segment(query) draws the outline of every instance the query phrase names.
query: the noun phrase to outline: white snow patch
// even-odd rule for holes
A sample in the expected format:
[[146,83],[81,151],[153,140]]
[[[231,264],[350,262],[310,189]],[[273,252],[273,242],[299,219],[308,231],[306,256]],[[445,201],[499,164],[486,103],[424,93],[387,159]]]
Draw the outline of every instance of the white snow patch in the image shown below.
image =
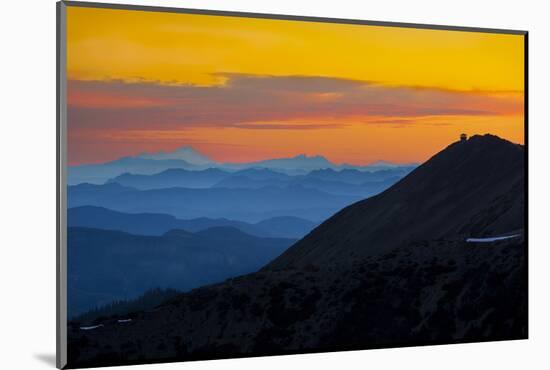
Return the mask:
[[467,237],[466,242],[473,243],[487,243],[514,238],[521,236],[521,234],[513,234],[515,235],[503,236],[494,237],[480,238],[468,238]]

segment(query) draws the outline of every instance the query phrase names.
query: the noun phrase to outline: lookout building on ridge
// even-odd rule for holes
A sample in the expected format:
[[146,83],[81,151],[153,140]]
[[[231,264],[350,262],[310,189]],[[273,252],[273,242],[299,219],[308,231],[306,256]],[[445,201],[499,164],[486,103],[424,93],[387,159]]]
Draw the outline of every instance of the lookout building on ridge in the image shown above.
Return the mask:
[[465,142],[467,139],[467,134],[463,133],[460,135],[460,140],[461,142]]

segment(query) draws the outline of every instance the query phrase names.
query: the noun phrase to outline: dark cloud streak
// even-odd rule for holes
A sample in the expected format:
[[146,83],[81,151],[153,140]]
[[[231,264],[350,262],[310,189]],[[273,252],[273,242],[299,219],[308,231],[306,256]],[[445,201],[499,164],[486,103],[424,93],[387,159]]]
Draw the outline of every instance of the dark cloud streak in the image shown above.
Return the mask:
[[[522,111],[522,100],[489,96],[476,93],[455,92],[438,89],[390,87],[367,82],[321,77],[290,76],[286,77],[236,75],[225,75],[228,79],[225,86],[200,87],[187,85],[163,85],[148,83],[126,83],[119,81],[69,81],[69,129],[98,129],[115,128],[121,130],[153,129],[158,130],[181,130],[200,127],[230,127],[248,129],[315,129],[341,125],[330,121],[358,120],[368,124],[371,116],[373,123],[382,124],[386,118],[398,125],[401,119],[404,124],[414,124],[414,117],[441,116],[471,116],[511,114]],[[147,102],[144,106],[133,106],[127,103],[132,100]]]

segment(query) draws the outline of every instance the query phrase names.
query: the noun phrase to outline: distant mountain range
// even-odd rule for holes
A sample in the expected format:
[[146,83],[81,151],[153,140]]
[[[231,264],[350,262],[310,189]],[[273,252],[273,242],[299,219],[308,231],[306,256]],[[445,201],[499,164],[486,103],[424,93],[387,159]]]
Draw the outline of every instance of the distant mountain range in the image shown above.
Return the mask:
[[232,227],[214,227],[195,233],[179,230],[172,230],[160,236],[149,236],[135,235],[117,231],[75,227],[68,227],[68,313],[71,317],[118,300],[135,298],[148,290],[159,287],[176,289],[183,291],[220,281],[230,277],[255,271],[277,256],[295,241],[294,239],[276,238],[261,238],[246,234]]
[[67,181],[68,185],[74,185],[83,183],[98,184],[102,184],[112,178],[125,173],[142,174],[153,174],[161,172],[168,169],[177,169],[179,168],[191,170],[196,169],[203,169],[185,161],[177,159],[158,160],[154,159],[148,159],[136,157],[125,157],[112,161],[99,164],[87,164],[75,166],[69,166],[68,169]]
[[[242,164],[219,164],[188,147],[173,152],[147,153],[106,163],[71,167],[69,171],[69,184],[67,192],[70,260],[71,272],[69,309],[71,314],[78,314],[101,305],[109,304],[116,300],[132,300],[147,289],[166,288],[185,290],[258,269],[280,254],[296,240],[306,235],[322,221],[347,205],[382,191],[407,174],[413,167],[384,165],[375,171],[341,168],[320,157],[299,156]],[[195,248],[202,248],[201,253],[184,248],[174,241],[175,230]],[[266,250],[262,252],[248,250],[253,247]],[[159,271],[164,263],[167,271]],[[119,261],[123,254],[125,262]]]
[[227,168],[237,169],[252,168],[264,168],[282,171],[292,174],[303,174],[313,170],[338,167],[324,157],[319,155],[313,156],[308,156],[304,154],[301,154],[290,158],[279,158],[247,163],[224,163],[223,166]]
[[173,168],[153,175],[135,174],[125,173],[108,180],[107,183],[117,183],[121,185],[143,190],[178,187],[189,188],[209,188],[213,186],[231,175],[231,173],[215,168],[210,168],[203,170],[199,170],[193,171],[180,168]]
[[103,185],[82,184],[68,187],[68,204],[69,208],[87,205],[103,207],[122,212],[131,213],[164,213],[183,219],[190,219],[202,217],[213,218],[222,218],[255,223],[272,217],[289,216],[297,217],[317,222],[327,218],[343,207],[361,199],[361,196],[337,195],[298,185],[289,186],[282,188],[273,186],[255,189],[234,188],[236,189],[220,188],[190,189],[186,188],[173,188],[146,190],[139,190],[113,182]]
[[188,188],[229,188],[256,189],[273,186],[279,187],[300,186],[339,195],[348,195],[366,197],[376,194],[392,185],[413,169],[409,167],[398,167],[374,172],[361,171],[353,169],[335,170],[331,169],[317,170],[312,171],[305,175],[297,175],[293,176],[267,169],[257,169],[253,168],[231,172],[213,168],[203,170],[191,171],[183,169],[170,169],[157,174],[145,175],[123,174],[107,181],[107,183],[114,183],[142,190],[147,190],[177,187]]
[[225,163],[213,161],[190,147],[184,147],[171,152],[146,153],[133,157],[126,157],[104,163],[70,166],[68,170],[68,185],[76,185],[81,183],[102,184],[111,179],[124,174],[143,175],[157,174],[170,169],[203,170],[211,168],[216,168],[231,172],[247,169],[268,169],[290,175],[304,175],[312,171],[324,169],[340,170],[345,169],[354,169],[364,171],[378,171],[387,169],[406,168],[413,169],[417,164],[398,165],[386,162],[378,162],[365,166],[359,166],[344,164],[339,165],[331,162],[322,156],[313,156],[299,155],[289,158],[281,158],[245,163]]
[[294,217],[277,217],[264,220],[254,224],[222,218],[217,219],[201,218],[183,220],[167,214],[143,213],[133,214],[114,211],[103,207],[87,206],[81,206],[68,209],[67,221],[69,227],[82,227],[111,230],[116,230],[138,235],[153,235],[160,236],[173,229],[180,229],[192,232],[196,232],[215,227],[232,227],[240,230],[245,233],[259,237],[275,237],[299,239],[312,230],[317,224],[307,220]]
[[[452,144],[388,189],[378,195],[348,206],[327,220],[261,270],[173,297],[152,312],[132,313],[133,325],[106,325],[94,331],[83,331],[71,325],[69,331],[69,363],[73,366],[94,366],[148,362],[156,359],[173,360],[209,359],[251,355],[300,353],[317,350],[341,350],[527,338],[527,265],[524,234],[524,154],[524,147],[486,134]],[[479,246],[464,241],[469,236],[491,236],[511,232],[518,233],[521,237]],[[108,319],[114,321],[125,316],[115,315]],[[231,232],[219,234],[228,239]],[[185,234],[177,237],[183,239],[191,236]],[[110,261],[123,259],[110,257]]]

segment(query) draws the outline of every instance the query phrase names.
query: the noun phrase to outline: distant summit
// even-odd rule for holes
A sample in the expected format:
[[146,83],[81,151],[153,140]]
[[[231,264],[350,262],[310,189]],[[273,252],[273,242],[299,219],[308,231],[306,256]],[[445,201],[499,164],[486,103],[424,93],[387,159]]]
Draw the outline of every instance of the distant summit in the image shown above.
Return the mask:
[[172,159],[181,160],[185,161],[190,164],[199,166],[212,165],[216,163],[211,159],[189,146],[185,146],[177,149],[171,152],[160,151],[155,153],[144,153],[138,156],[138,158],[148,159],[163,160]]

